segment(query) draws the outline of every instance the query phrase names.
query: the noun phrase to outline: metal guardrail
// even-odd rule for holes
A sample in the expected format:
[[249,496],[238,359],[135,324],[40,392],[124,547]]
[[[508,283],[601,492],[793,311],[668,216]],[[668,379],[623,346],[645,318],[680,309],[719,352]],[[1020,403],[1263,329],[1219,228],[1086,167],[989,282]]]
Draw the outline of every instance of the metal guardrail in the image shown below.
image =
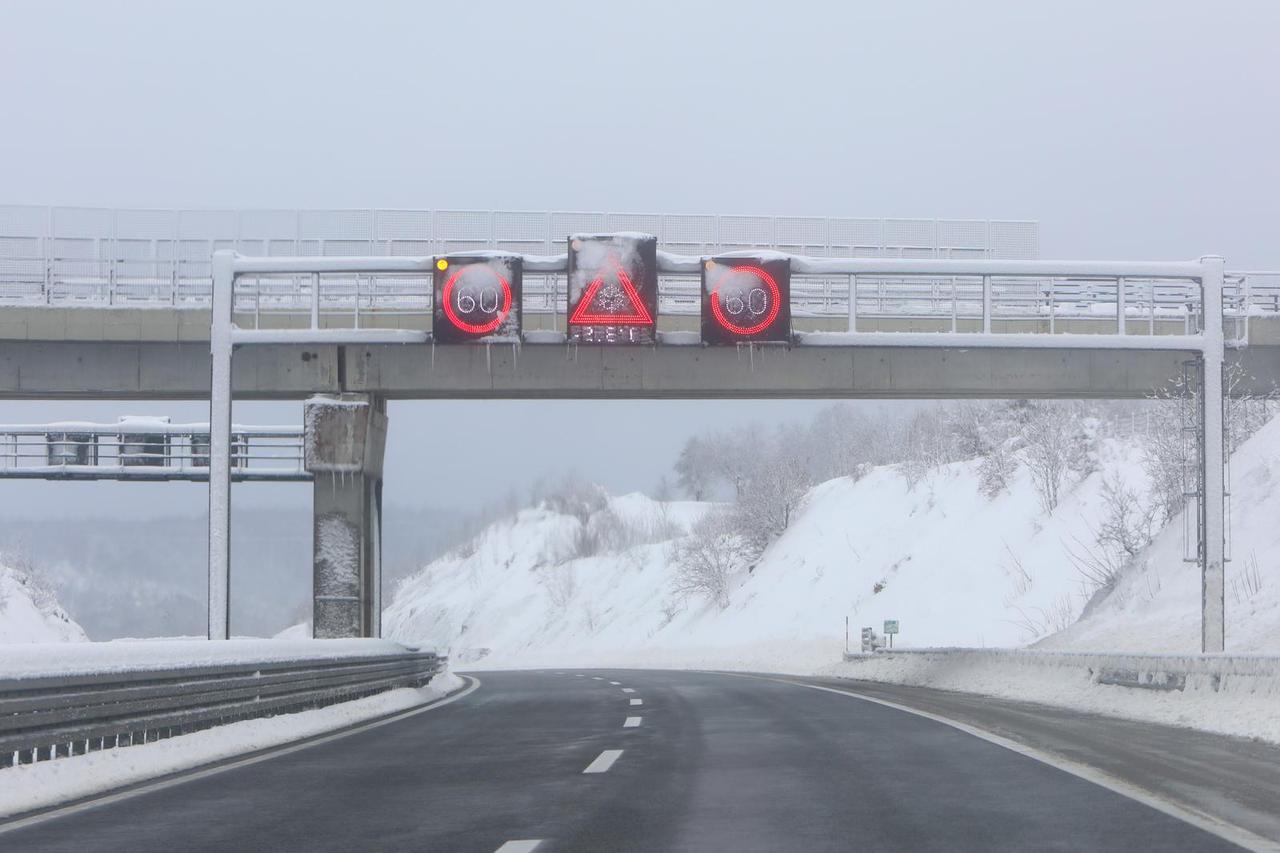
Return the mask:
[[248,663],[160,669],[120,673],[43,676],[0,680],[0,768],[117,747],[145,743],[237,721],[327,706],[396,688],[424,686],[442,669],[448,659],[432,653],[411,651],[401,654],[319,660]]
[[[1052,332],[1056,320],[1095,320],[1123,313],[1135,330],[1145,324],[1149,333],[1190,334],[1198,327],[1200,294],[1194,283],[1175,279],[1039,277],[991,278],[991,308],[997,318],[1044,321]],[[261,328],[265,317],[303,317],[313,312],[353,329],[387,318],[414,317],[418,327],[429,328],[433,302],[431,276],[424,274],[347,274],[240,276],[235,285],[234,309],[243,327]],[[874,320],[927,320],[955,327],[984,316],[982,278],[955,276],[822,275],[793,272],[790,307],[795,318],[836,318],[848,315],[850,290],[856,294],[855,315]],[[209,310],[212,300],[212,279],[161,275],[156,280],[129,278],[116,269],[93,276],[16,277],[4,272],[4,259],[0,259],[0,306],[94,309]],[[1247,316],[1280,314],[1280,271],[1228,272],[1223,281],[1223,314],[1237,323]],[[522,312],[529,316],[565,315],[568,285],[563,274],[527,272],[523,282]],[[700,282],[696,275],[664,274],[659,279],[659,313],[666,316],[698,316],[701,307]],[[181,261],[145,263],[182,266]],[[1242,327],[1231,337],[1244,338]]]
[[[155,419],[126,418],[115,424],[70,421],[45,424],[0,425],[0,478],[16,479],[117,480],[179,480],[202,481],[208,479],[210,435],[208,423],[175,424]],[[233,477],[238,481],[308,481],[313,478],[304,465],[303,434],[302,427],[233,425]]]
[[1280,655],[1177,654],[1064,651],[1032,649],[970,648],[933,647],[929,648],[880,648],[867,653],[846,652],[842,658],[849,663],[868,663],[895,659],[916,661],[925,667],[993,665],[1014,668],[1051,669],[1073,669],[1081,671],[1095,684],[1161,692],[1187,692],[1214,693],[1234,691],[1275,694],[1280,677]]

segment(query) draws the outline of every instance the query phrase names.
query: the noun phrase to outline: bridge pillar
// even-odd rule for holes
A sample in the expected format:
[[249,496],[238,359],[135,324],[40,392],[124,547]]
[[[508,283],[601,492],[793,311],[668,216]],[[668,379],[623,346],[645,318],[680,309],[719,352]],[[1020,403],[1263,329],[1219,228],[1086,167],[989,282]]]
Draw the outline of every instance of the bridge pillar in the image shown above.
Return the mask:
[[347,393],[312,396],[304,404],[304,465],[313,476],[313,636],[317,638],[380,637],[381,624],[381,502],[383,459],[387,424],[384,399],[373,395]]

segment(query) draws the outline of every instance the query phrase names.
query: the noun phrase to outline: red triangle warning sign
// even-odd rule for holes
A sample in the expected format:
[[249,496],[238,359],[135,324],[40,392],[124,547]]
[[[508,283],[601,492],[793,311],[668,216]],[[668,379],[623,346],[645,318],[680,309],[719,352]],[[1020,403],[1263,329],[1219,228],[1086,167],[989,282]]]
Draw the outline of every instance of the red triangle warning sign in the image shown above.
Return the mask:
[[652,316],[635,288],[630,277],[620,264],[615,261],[616,280],[606,285],[604,275],[598,276],[590,282],[569,319],[573,324],[653,324]]

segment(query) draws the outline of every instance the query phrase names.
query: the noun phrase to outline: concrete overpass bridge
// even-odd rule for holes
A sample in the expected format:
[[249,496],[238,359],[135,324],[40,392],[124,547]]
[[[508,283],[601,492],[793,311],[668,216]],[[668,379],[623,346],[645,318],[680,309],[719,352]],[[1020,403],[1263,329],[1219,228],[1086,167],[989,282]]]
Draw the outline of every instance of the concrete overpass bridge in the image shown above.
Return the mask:
[[[349,540],[352,565],[317,571],[316,635],[377,634],[382,447],[387,399],[820,398],[1056,397],[1140,398],[1191,369],[1208,401],[1223,398],[1223,365],[1239,365],[1236,393],[1271,393],[1280,374],[1280,276],[1264,273],[1227,274],[1220,257],[1181,262],[1078,262],[994,257],[995,246],[876,249],[877,257],[841,256],[831,238],[839,223],[827,220],[819,253],[787,252],[792,320],[786,340],[708,347],[699,332],[704,262],[740,245],[699,243],[695,254],[677,253],[679,229],[665,231],[654,262],[656,330],[653,342],[640,347],[575,344],[568,332],[570,254],[550,252],[551,238],[520,254],[491,236],[479,242],[504,248],[524,266],[523,321],[518,337],[466,346],[442,345],[434,337],[432,267],[459,253],[444,240],[438,253],[412,255],[389,243],[380,254],[252,257],[221,249],[196,276],[176,257],[162,281],[136,275],[135,261],[113,257],[70,275],[57,254],[44,256],[41,267],[9,263],[0,285],[0,399],[49,398],[211,399],[210,637],[226,637],[231,399],[309,399],[331,426],[308,431],[308,471],[333,474],[344,490],[316,512],[316,549],[326,551],[324,527]],[[1221,650],[1225,504],[1221,405],[1201,406],[1199,540],[1205,592],[1204,649]],[[776,251],[793,224],[770,220],[767,247]],[[342,594],[321,596],[320,585],[336,579]],[[55,248],[59,238],[41,238],[37,246]]]

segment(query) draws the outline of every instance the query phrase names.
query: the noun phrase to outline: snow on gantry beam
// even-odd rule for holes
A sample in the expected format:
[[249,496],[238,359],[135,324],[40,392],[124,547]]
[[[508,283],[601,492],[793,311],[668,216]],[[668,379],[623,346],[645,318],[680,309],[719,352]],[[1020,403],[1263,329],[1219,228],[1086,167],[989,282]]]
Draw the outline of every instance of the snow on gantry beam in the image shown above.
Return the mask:
[[849,332],[809,332],[797,334],[797,343],[804,346],[849,346],[939,348],[960,350],[984,348],[1015,349],[1130,350],[1189,352],[1202,352],[1206,345],[1205,337],[1197,335],[1123,335],[1043,333]]
[[[328,257],[304,256],[259,257],[234,254],[233,268],[235,275],[252,274],[268,275],[272,274],[341,273],[405,273],[430,274],[436,256],[332,256]],[[567,253],[552,255],[522,255],[525,270],[535,272],[564,272],[567,268]],[[472,257],[484,254],[480,252],[471,252]],[[503,252],[499,254],[511,255],[519,253]]]
[[[753,255],[770,254],[791,260],[793,273],[800,275],[906,275],[933,276],[1000,276],[1114,278],[1118,277],[1198,279],[1204,270],[1199,260],[1175,261],[1110,261],[876,258],[835,258],[815,257],[760,250]],[[436,256],[403,257],[393,256],[337,257],[249,257],[236,254],[233,263],[235,274],[376,273],[410,273],[429,274]],[[659,251],[657,255],[658,272],[669,275],[698,274],[704,255],[682,255]],[[568,253],[550,255],[522,255],[525,272],[566,273],[568,266]]]
[[800,274],[909,275],[934,276],[980,276],[1113,278],[1120,277],[1147,278],[1176,278],[1199,279],[1203,273],[1203,267],[1199,260],[1169,262],[1093,261],[1045,260],[1032,261],[1002,260],[873,258],[822,258],[792,256],[793,272]]

